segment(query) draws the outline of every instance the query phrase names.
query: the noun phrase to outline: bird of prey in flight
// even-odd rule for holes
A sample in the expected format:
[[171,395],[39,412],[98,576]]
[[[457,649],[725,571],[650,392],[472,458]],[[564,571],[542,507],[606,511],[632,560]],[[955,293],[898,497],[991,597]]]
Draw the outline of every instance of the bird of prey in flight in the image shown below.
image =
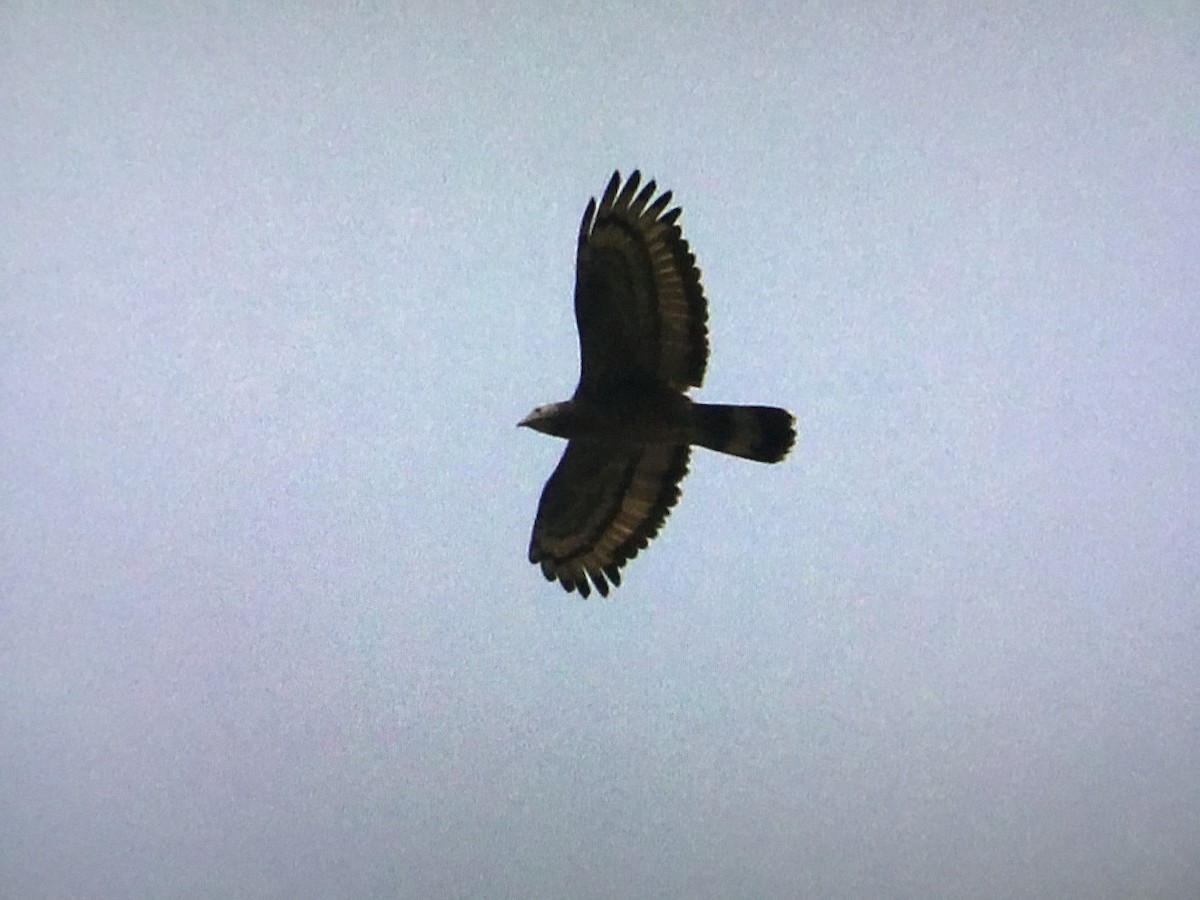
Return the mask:
[[579,382],[571,400],[537,407],[518,424],[569,440],[560,462],[543,490],[532,532],[528,559],[540,566],[545,577],[587,597],[593,585],[602,596],[620,582],[620,568],[649,544],[680,496],[679,483],[686,473],[691,444],[761,462],[782,461],[795,442],[794,416],[776,407],[708,404],[691,401],[685,392],[702,384],[708,356],[707,309],[696,261],[677,223],[680,207],[668,208],[673,194],[657,192],[654,180],[639,189],[640,173],[635,170],[624,183],[615,171],[600,200],[590,199],[583,216],[578,238],[575,303],[581,362]]

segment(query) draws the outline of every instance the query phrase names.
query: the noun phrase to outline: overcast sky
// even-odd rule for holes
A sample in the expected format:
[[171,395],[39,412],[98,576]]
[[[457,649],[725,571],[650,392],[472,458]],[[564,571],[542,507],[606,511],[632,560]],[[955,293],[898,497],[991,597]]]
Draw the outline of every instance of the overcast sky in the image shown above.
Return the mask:
[[[449,3],[365,4],[0,4],[0,896],[13,899],[435,897],[1196,898],[1200,884],[1200,8],[1165,2],[637,4],[566,8]],[[562,443],[513,426],[532,406],[570,396],[579,365],[571,299],[578,218],[615,169],[637,169],[675,192],[709,297],[712,355],[701,399],[785,405],[798,416],[800,441],[787,463],[767,467],[698,450],[678,508],[608,602],[569,597],[525,561],[532,515]]]

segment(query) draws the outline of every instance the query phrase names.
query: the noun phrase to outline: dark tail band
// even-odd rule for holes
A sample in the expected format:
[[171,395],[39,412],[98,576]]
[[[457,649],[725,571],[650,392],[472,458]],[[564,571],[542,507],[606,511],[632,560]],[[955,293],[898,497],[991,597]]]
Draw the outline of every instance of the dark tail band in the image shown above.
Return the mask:
[[695,407],[697,432],[695,443],[716,451],[762,462],[774,463],[783,459],[795,443],[794,417],[787,411],[779,408],[760,406],[745,406],[697,403]]

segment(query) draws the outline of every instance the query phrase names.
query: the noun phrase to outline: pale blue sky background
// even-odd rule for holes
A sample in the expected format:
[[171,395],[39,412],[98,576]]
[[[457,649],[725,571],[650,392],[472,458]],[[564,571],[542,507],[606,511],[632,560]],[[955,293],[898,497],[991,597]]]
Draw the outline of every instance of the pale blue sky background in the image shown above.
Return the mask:
[[[858,3],[533,5],[445,4],[51,4],[0,4],[0,896],[14,898],[642,897],[983,898],[1200,897],[1200,10],[1195,3]],[[578,216],[615,168],[641,170],[676,192],[710,298],[713,351],[702,399],[783,404],[798,414],[802,439],[788,463],[770,468],[699,452],[679,507],[611,602],[583,603],[549,584],[524,560],[535,503],[562,445],[513,426],[533,405],[570,395],[578,366],[571,296]]]

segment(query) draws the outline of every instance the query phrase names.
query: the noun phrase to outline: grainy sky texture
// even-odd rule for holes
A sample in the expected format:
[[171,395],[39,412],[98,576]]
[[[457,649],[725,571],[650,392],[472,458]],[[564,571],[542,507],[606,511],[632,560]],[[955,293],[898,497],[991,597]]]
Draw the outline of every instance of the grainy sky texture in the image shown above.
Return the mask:
[[[1193,898],[1200,895],[1200,16],[1195,3],[543,4],[13,4],[0,5],[0,890],[5,899],[434,897]],[[798,414],[801,439],[788,463],[770,467],[698,452],[679,507],[610,602],[583,602],[546,583],[524,557],[536,501],[562,444],[514,425],[533,405],[569,396],[578,370],[571,296],[578,217],[615,169],[639,169],[676,193],[710,300],[713,354],[701,399],[782,404]]]

